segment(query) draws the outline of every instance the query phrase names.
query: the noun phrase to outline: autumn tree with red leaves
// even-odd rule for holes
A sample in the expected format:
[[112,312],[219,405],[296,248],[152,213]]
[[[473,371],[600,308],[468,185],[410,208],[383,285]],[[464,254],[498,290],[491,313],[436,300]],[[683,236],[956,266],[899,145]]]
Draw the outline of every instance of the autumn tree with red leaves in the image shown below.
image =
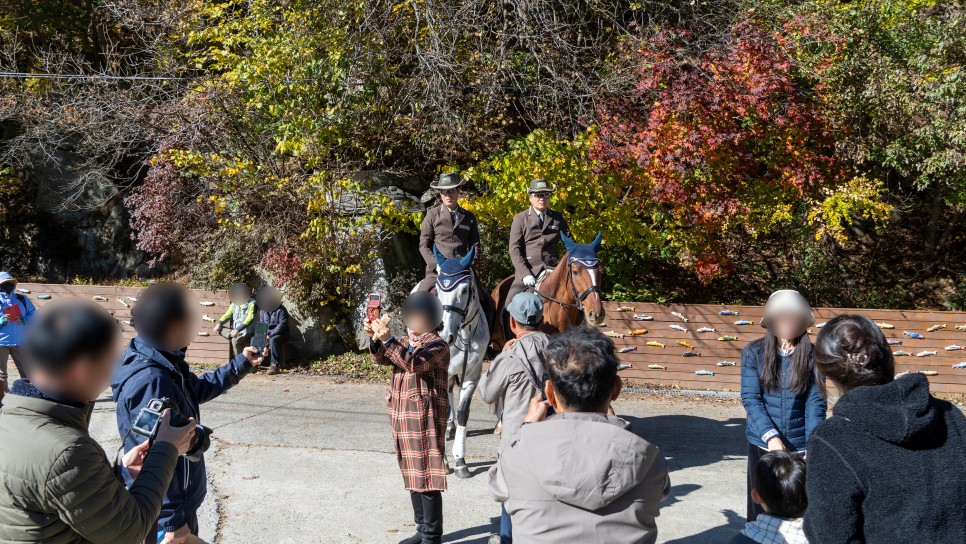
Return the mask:
[[735,26],[731,43],[694,55],[687,30],[663,30],[643,40],[626,58],[635,68],[638,81],[628,94],[614,97],[599,108],[600,137],[590,155],[608,170],[618,173],[623,182],[613,189],[641,215],[656,225],[667,243],[677,249],[682,261],[706,281],[729,270],[733,259],[722,242],[730,234],[757,236],[794,219],[806,220],[809,212],[848,178],[834,151],[835,134],[840,130],[823,114],[821,90],[809,87],[796,73],[793,61],[796,45],[782,32],[767,32],[746,21]]

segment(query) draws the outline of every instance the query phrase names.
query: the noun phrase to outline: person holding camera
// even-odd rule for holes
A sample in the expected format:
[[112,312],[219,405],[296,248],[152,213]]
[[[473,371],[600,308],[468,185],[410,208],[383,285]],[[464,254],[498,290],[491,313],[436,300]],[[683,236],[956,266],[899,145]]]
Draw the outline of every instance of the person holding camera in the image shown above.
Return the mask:
[[[250,347],[219,369],[199,376],[192,373],[185,358],[187,347],[196,335],[196,317],[190,308],[189,293],[185,287],[172,283],[159,283],[144,289],[132,311],[134,326],[138,334],[130,343],[123,355],[112,384],[119,432],[126,452],[140,447],[144,438],[134,431],[132,423],[137,419],[143,407],[154,399],[166,399],[182,417],[195,419],[201,424],[200,405],[217,397],[235,385],[263,359],[259,350]],[[207,483],[203,452],[199,451],[192,456],[198,460],[182,457],[178,463],[175,476],[167,490],[158,522],[165,544],[182,544],[198,533],[197,512],[206,495]],[[133,482],[133,475],[123,470],[126,481]]]
[[128,489],[108,462],[103,448],[89,435],[88,426],[95,399],[106,389],[113,369],[119,330],[112,315],[90,303],[59,303],[39,311],[25,329],[23,345],[24,361],[30,369],[30,379],[15,381],[0,418],[0,480],[4,491],[0,495],[0,543],[95,544],[140,544],[153,528],[180,455],[189,450],[194,434],[193,420],[183,427],[171,427],[169,410],[161,415],[153,443],[146,442],[130,450],[122,459],[125,471],[133,477]]
[[438,544],[442,542],[443,524],[442,492],[447,489],[447,467],[445,457],[445,428],[449,411],[447,388],[450,357],[448,344],[435,333],[441,325],[443,309],[437,297],[429,292],[418,291],[409,295],[402,308],[403,320],[409,332],[408,336],[397,339],[390,333],[388,317],[367,319],[364,325],[365,332],[371,337],[370,349],[374,363],[394,367],[388,397],[388,408],[398,461],[406,489],[410,491],[417,533],[399,544]]

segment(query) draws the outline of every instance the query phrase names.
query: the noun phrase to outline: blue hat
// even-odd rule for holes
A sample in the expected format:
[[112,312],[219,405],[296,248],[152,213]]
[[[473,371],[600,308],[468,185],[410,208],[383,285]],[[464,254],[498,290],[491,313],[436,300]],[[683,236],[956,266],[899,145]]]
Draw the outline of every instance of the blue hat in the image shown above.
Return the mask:
[[11,282],[17,283],[16,279],[13,275],[8,272],[4,271],[0,271],[0,283],[4,283]]
[[535,326],[539,324],[542,318],[543,312],[543,302],[537,295],[526,292],[521,292],[514,296],[507,307],[509,314],[519,323],[528,326]]

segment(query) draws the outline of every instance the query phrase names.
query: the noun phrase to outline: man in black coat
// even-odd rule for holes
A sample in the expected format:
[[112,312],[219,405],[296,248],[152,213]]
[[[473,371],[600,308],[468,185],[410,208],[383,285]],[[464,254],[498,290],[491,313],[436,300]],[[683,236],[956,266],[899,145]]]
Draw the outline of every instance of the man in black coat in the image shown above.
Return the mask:
[[288,339],[289,333],[289,313],[282,303],[282,298],[280,292],[272,286],[265,286],[258,292],[257,303],[259,308],[258,321],[268,324],[267,341],[262,354],[269,358],[269,375],[274,375],[279,373],[283,366],[283,352],[285,343]]

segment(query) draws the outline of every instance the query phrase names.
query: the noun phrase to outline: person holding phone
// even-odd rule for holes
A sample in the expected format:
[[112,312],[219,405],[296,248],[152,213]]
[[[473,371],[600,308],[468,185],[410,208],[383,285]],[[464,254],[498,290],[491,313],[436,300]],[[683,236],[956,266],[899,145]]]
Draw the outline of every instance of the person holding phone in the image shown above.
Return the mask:
[[88,427],[94,402],[107,386],[114,367],[120,333],[116,321],[107,311],[91,303],[61,302],[42,308],[26,328],[22,345],[32,378],[15,381],[0,418],[0,479],[4,492],[0,493],[0,542],[80,544],[100,543],[141,544],[153,528],[180,456],[188,451],[195,433],[195,426],[171,427],[169,410],[162,412],[155,441],[131,449],[121,460],[125,471],[132,476],[129,488],[119,479],[98,442],[90,435]]
[[22,332],[35,311],[35,307],[27,296],[16,292],[17,280],[12,274],[0,270],[0,383],[0,402],[8,388],[8,377],[7,373],[8,359],[12,359],[21,378],[26,378],[26,372],[20,354],[19,345]]
[[760,324],[765,330],[765,336],[749,344],[743,349],[741,363],[741,399],[747,414],[746,435],[749,445],[747,476],[747,521],[752,522],[765,510],[750,496],[754,486],[754,474],[760,457],[767,451],[792,451],[805,452],[807,442],[813,431],[826,418],[827,404],[816,378],[814,366],[814,353],[807,330],[815,321],[810,305],[797,290],[781,290],[773,293],[766,303]]
[[397,457],[405,487],[410,493],[417,533],[399,544],[437,544],[442,542],[443,528],[442,492],[447,489],[447,468],[445,455],[445,429],[449,411],[448,389],[449,345],[436,334],[442,323],[442,308],[437,296],[427,292],[417,291],[408,296],[402,308],[402,317],[409,334],[401,338],[394,337],[390,331],[388,316],[364,321],[364,330],[371,337],[370,352],[375,363],[392,367],[393,372],[388,395],[388,408]]
[[[549,336],[540,330],[543,320],[543,302],[538,296],[531,293],[522,292],[517,294],[510,302],[507,309],[510,317],[510,328],[516,337],[505,344],[502,352],[492,362],[488,370],[479,383],[478,392],[483,401],[492,404],[502,401],[503,410],[502,421],[503,426],[498,453],[503,451],[514,438],[521,427],[528,412],[531,399],[536,396],[542,396],[546,377],[543,352],[550,340]],[[491,537],[490,544],[510,544],[512,540],[511,519],[504,506],[501,512],[499,535]]]
[[[145,439],[131,431],[133,422],[146,404],[153,399],[168,398],[175,404],[177,411],[185,417],[192,417],[201,425],[201,405],[221,395],[237,384],[263,359],[261,352],[249,346],[239,355],[220,368],[199,376],[192,372],[186,360],[186,350],[196,335],[197,316],[193,312],[188,290],[180,284],[162,282],[150,286],[142,292],[131,311],[137,335],[130,343],[122,356],[111,385],[115,402],[118,429],[125,451],[136,449]],[[158,523],[163,544],[183,544],[191,541],[198,532],[198,511],[205,498],[207,490],[207,475],[204,457],[195,462],[183,456],[177,465],[176,474],[167,489]],[[124,472],[123,476],[130,485],[134,480],[133,475]]]

